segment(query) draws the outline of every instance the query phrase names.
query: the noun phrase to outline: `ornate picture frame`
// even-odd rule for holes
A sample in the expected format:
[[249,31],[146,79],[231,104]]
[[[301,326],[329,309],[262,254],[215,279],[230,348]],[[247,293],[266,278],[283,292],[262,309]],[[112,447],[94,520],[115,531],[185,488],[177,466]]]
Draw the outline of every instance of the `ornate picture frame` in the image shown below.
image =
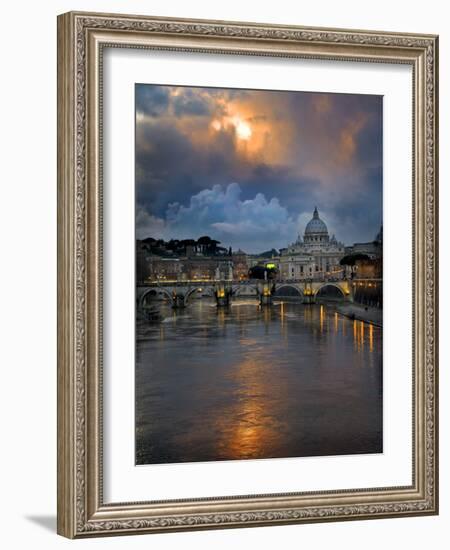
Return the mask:
[[[438,37],[429,35],[296,27],[245,23],[70,12],[58,17],[58,533],[69,538],[154,532],[425,515],[438,514],[438,346],[437,342],[438,252]],[[147,502],[105,503],[103,497],[103,420],[102,397],[103,369],[102,329],[103,323],[102,205],[103,168],[102,145],[102,56],[105,47],[229,54],[401,64],[412,66],[413,82],[412,126],[413,130],[412,172],[413,176],[413,344],[412,485],[245,496],[155,501],[149,493]]]

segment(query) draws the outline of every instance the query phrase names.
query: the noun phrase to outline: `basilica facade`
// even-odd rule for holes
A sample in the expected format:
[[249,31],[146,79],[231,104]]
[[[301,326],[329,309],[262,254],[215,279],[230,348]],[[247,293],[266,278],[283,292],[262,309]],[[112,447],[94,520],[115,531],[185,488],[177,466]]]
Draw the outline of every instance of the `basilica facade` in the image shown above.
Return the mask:
[[287,280],[315,279],[325,277],[330,278],[341,278],[344,273],[340,261],[345,255],[345,247],[343,243],[338,241],[333,234],[330,238],[326,224],[320,217],[316,206],[312,218],[307,224],[304,233],[303,238],[299,235],[296,241],[280,251],[279,266],[280,279]]

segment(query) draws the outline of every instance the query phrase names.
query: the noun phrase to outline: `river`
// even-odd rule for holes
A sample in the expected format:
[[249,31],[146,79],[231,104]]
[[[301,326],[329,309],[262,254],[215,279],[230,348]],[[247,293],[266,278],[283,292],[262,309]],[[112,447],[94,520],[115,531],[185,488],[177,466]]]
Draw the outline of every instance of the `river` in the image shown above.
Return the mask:
[[335,312],[332,305],[305,305],[280,301],[261,307],[253,300],[235,302],[228,308],[218,308],[209,299],[198,299],[183,310],[172,310],[167,304],[160,304],[165,319],[159,323],[137,321],[136,331],[136,464],[145,464],[371,453],[382,453],[382,328],[344,317]]

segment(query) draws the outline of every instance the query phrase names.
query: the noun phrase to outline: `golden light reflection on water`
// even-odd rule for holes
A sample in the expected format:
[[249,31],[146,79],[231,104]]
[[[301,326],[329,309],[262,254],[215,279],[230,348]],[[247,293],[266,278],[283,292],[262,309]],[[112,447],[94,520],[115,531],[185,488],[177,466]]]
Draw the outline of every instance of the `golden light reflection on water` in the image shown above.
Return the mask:
[[217,308],[217,315],[219,326],[222,327],[225,325],[225,312],[224,308]]
[[[229,410],[218,418],[216,425],[217,433],[221,434],[217,446],[218,455],[225,453],[236,458],[244,458],[259,457],[263,455],[268,443],[276,440],[278,432],[278,421],[268,416],[266,411],[268,398],[273,390],[273,386],[269,384],[270,377],[266,371],[272,367],[264,365],[264,350],[253,350],[251,358],[247,357],[233,368],[232,380],[239,382],[239,390],[233,408]],[[240,342],[245,344],[245,339]]]
[[312,311],[310,307],[306,306],[305,305],[304,314],[304,321],[307,322],[311,321],[312,319]]
[[[160,451],[150,450],[163,463],[166,455],[176,449],[176,461],[248,459],[286,456],[308,456],[310,439],[301,439],[313,423],[329,434],[329,424],[335,422],[335,411],[339,412],[348,384],[363,384],[362,390],[374,381],[366,373],[376,373],[381,345],[381,331],[372,325],[342,316],[328,305],[298,307],[288,302],[274,302],[271,307],[259,306],[255,300],[246,300],[225,308],[198,306],[203,311],[197,326],[201,335],[204,329],[217,345],[226,342],[219,349],[206,346],[191,329],[195,313],[179,315],[178,326],[172,321],[154,327],[154,340],[149,343],[148,354],[153,365],[159,365],[154,356],[157,340],[168,340],[159,346],[164,350],[171,345],[175,329],[185,338],[190,338],[189,354],[195,345],[202,368],[187,370],[186,346],[178,347],[179,363],[184,368],[177,370],[175,398],[164,392],[150,392],[152,409],[148,411],[148,400],[141,412],[142,423],[148,424],[140,440],[152,435],[152,420],[162,411],[169,410],[163,433],[171,433],[170,445]],[[337,391],[334,398],[328,391],[315,395],[321,383],[327,388],[331,381],[342,385],[344,393]],[[169,367],[160,371],[161,384],[167,384]],[[357,406],[365,407],[365,400],[351,394]],[[323,412],[328,406],[333,412],[325,418]],[[356,368],[359,372],[352,379],[352,373]],[[209,320],[209,328],[205,328],[205,318]],[[153,378],[148,382],[151,388],[155,383]],[[304,409],[305,416],[296,413]]]
[[[263,344],[255,338],[244,336],[239,339],[239,347],[244,350],[245,358],[233,367],[230,377],[231,381],[239,386],[234,404],[221,415],[216,424],[216,433],[220,434],[217,443],[217,452],[219,456],[232,456],[237,459],[262,457],[270,453],[270,448],[279,440],[283,418],[273,414],[270,404],[275,394],[288,395],[290,389],[280,386],[280,380],[274,377],[273,369],[274,365],[267,361],[267,355]],[[340,319],[340,315],[336,312],[329,314],[324,306],[320,306],[319,311],[308,308],[304,308],[303,317],[311,321],[317,320],[317,312],[319,317],[320,331],[333,330],[335,334],[344,334],[346,325],[353,322],[353,343],[358,355],[364,352],[365,344],[368,344],[368,349],[373,353],[374,335],[374,327],[369,324],[366,331],[366,323],[356,320],[350,321],[344,317]],[[276,317],[282,330],[289,324],[290,316],[286,317],[286,305],[281,301],[279,313]],[[260,310],[264,324],[274,320],[274,311],[264,306]]]
[[264,321],[266,324],[270,322],[271,316],[271,308],[267,306],[263,307],[262,308]]
[[[366,323],[363,321],[353,320],[353,339],[354,349],[359,352],[363,352],[368,343],[368,349],[371,354],[375,353],[374,352],[374,326],[370,323]],[[345,335],[345,320],[342,325],[343,327],[343,335]],[[368,336],[366,336],[366,327],[368,332]]]

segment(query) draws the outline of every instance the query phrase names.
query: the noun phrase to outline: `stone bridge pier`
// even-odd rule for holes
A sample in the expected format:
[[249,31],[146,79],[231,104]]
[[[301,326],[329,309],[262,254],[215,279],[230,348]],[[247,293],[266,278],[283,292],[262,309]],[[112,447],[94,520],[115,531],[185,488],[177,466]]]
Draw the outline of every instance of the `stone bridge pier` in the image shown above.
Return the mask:
[[230,284],[222,283],[218,283],[215,285],[214,294],[215,298],[217,307],[226,307],[230,305],[231,299],[233,292],[232,288]]

